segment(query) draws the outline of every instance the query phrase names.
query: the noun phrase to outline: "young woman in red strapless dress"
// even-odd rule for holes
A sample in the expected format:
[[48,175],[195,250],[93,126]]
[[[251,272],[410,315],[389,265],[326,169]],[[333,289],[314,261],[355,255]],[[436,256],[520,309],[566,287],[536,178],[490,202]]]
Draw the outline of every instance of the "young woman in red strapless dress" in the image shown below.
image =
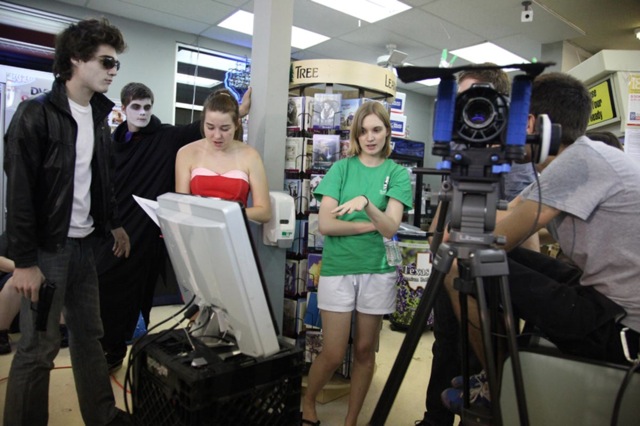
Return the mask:
[[[262,223],[269,222],[271,215],[269,189],[263,162],[258,152],[252,147],[240,141],[242,133],[237,100],[225,89],[214,92],[208,97],[203,107],[201,123],[201,130],[204,138],[186,145],[178,151],[175,168],[176,182],[176,192],[212,197],[241,202],[246,208],[248,219]],[[251,193],[252,205],[247,204],[249,193]]]

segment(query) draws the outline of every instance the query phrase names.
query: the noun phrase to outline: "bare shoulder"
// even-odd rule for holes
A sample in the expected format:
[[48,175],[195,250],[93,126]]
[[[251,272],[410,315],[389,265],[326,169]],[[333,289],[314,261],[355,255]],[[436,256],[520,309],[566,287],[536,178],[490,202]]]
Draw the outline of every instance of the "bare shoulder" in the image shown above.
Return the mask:
[[240,143],[238,152],[240,152],[243,157],[249,161],[253,162],[256,161],[262,161],[262,159],[260,153],[253,147],[245,143]]
[[185,156],[190,156],[197,155],[202,152],[204,148],[203,146],[202,139],[195,141],[190,143],[182,147],[178,151],[178,155]]

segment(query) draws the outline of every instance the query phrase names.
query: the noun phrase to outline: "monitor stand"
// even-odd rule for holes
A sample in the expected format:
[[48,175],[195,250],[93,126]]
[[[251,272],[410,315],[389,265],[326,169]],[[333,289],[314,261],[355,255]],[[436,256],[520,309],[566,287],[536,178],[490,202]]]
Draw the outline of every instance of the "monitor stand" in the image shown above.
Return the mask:
[[236,341],[231,333],[221,332],[219,317],[219,311],[212,306],[200,306],[200,311],[198,316],[191,328],[191,335],[197,338],[208,347],[213,348],[227,348],[231,351],[238,349]]

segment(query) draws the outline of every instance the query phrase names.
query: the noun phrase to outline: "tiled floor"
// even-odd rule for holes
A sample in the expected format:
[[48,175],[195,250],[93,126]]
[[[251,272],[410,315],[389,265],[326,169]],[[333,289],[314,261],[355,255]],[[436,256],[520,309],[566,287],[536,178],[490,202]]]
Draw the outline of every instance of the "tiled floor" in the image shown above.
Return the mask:
[[[425,332],[421,338],[403,382],[387,419],[387,424],[395,426],[406,425],[413,425],[417,419],[421,419],[424,409],[424,398],[431,365],[431,346],[433,342],[432,332]],[[55,361],[56,368],[51,374],[50,399],[50,419],[49,426],[69,426],[82,425],[70,365],[68,349],[62,349]],[[387,320],[383,325],[380,348],[377,358],[377,369],[360,418],[360,424],[365,426],[371,417],[404,338],[404,333],[391,330]],[[342,426],[347,404],[347,395],[324,404],[318,404],[318,413],[323,425],[330,426]],[[0,360],[0,414],[4,409],[4,399],[6,388],[6,378],[8,374],[12,355],[1,355]],[[118,406],[124,409],[124,394],[122,386],[125,373],[125,367],[112,375],[112,383]],[[179,307],[165,306],[154,308],[152,312],[152,322],[158,322],[170,316],[177,311]],[[11,335],[14,340],[19,339],[19,335]]]

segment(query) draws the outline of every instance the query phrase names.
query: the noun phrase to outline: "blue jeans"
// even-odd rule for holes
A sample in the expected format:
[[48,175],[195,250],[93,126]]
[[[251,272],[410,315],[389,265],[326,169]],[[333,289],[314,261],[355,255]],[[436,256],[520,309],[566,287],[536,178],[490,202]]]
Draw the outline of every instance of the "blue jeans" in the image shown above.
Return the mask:
[[83,421],[87,425],[103,426],[116,417],[117,411],[106,362],[99,340],[103,333],[99,310],[98,284],[90,238],[80,239],[68,239],[65,248],[58,252],[39,251],[39,266],[43,274],[57,285],[48,319],[46,332],[35,331],[35,313],[31,307],[31,302],[23,298],[20,317],[21,337],[11,366],[6,393],[4,420],[5,426],[24,425],[46,425],[48,421],[48,404],[50,373],[60,346],[59,318],[62,311],[69,331],[69,346],[74,379]]

